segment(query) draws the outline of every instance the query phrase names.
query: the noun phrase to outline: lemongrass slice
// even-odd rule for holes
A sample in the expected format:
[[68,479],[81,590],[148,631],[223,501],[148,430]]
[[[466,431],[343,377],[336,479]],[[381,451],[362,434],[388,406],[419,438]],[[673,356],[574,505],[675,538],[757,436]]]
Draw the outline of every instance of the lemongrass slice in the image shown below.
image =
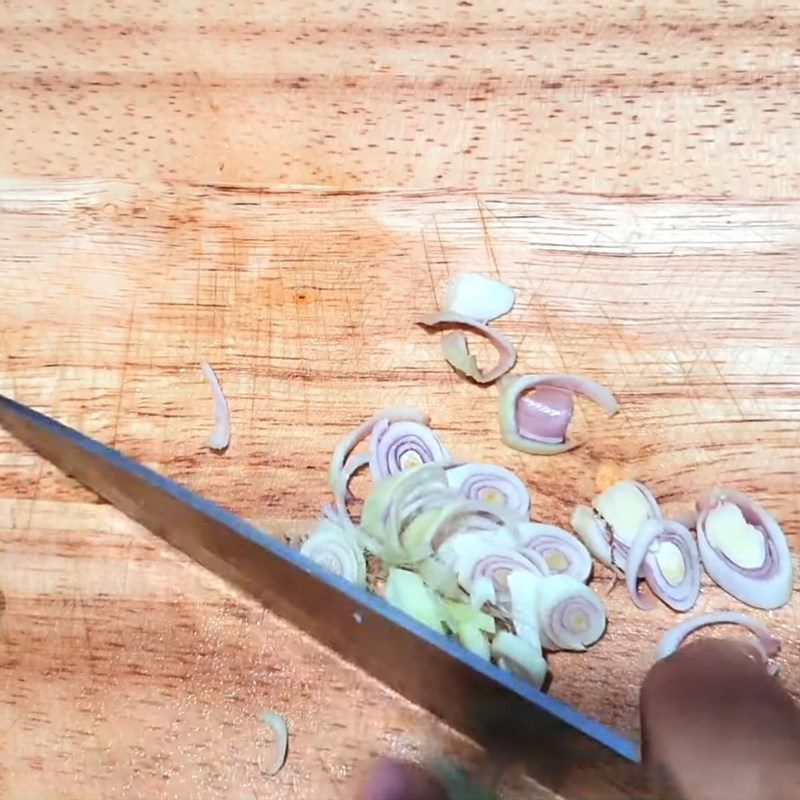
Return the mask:
[[567,574],[583,582],[588,581],[592,571],[592,557],[586,546],[575,536],[560,528],[551,525],[530,522],[520,524],[517,529],[517,539],[519,547],[526,555],[531,551],[538,553],[546,562],[551,574]]
[[456,637],[463,647],[478,656],[488,661],[491,653],[489,643],[486,636],[479,627],[468,624],[460,624],[454,632]]
[[536,610],[542,644],[549,649],[556,649],[582,651],[596,642],[604,633],[606,626],[606,613],[603,603],[594,591],[581,582],[568,575],[563,574],[544,577],[536,584],[538,589]]
[[628,591],[635,604],[643,610],[650,610],[653,605],[639,594],[637,583],[640,572],[655,595],[674,610],[681,612],[689,611],[696,603],[700,590],[701,566],[697,545],[689,530],[678,522],[661,519],[649,519],[640,527],[628,554],[626,566],[626,580]]
[[494,617],[466,603],[449,600],[443,600],[446,622],[451,629],[455,630],[460,626],[466,625],[474,627],[483,632],[492,634],[496,633],[496,622]]
[[[516,362],[516,351],[513,344],[507,337],[481,322],[460,314],[444,312],[425,316],[418,324],[427,330],[441,330],[458,329],[455,333],[443,338],[442,343],[443,354],[448,362],[457,372],[481,385],[491,384],[511,370]],[[486,338],[497,349],[498,359],[492,369],[484,370],[479,367],[474,356],[469,353],[467,341],[463,330],[471,331]]]
[[711,578],[724,590],[737,599],[754,607],[765,609],[779,608],[790,600],[793,582],[793,562],[785,535],[775,519],[763,508],[745,495],[734,490],[724,489],[713,492],[698,503],[697,539],[703,565]]
[[373,428],[370,439],[369,454],[369,463],[372,479],[376,482],[405,470],[417,467],[424,463],[449,464],[450,454],[436,435],[425,424],[407,420],[391,421],[382,418]]
[[300,548],[300,553],[329,571],[360,586],[366,586],[366,564],[363,551],[354,540],[351,534],[329,520],[324,520],[319,523]]
[[471,500],[477,500],[493,505],[498,505],[523,518],[527,518],[530,511],[530,495],[526,487],[518,477],[505,468],[489,464],[469,463],[447,468],[447,479],[450,486],[461,496]]
[[202,362],[201,369],[210,386],[213,395],[215,424],[206,441],[206,445],[213,450],[224,450],[229,446],[231,433],[231,423],[228,403],[215,372],[208,362]]
[[686,639],[697,630],[703,627],[720,624],[729,624],[741,626],[752,632],[756,638],[755,644],[764,662],[768,667],[771,674],[777,672],[777,665],[768,666],[768,659],[774,657],[780,652],[781,646],[780,640],[773,636],[765,625],[748,615],[735,612],[717,612],[698,615],[690,618],[676,625],[667,631],[658,643],[656,654],[656,660],[660,660],[674,653]]
[[335,495],[339,490],[344,479],[342,473],[345,463],[353,450],[359,443],[370,435],[375,425],[384,420],[391,422],[396,421],[411,421],[423,424],[428,422],[428,415],[413,407],[400,405],[391,407],[377,414],[356,428],[342,440],[338,444],[334,451],[329,469],[329,483]]
[[537,647],[533,642],[506,631],[501,631],[493,638],[491,646],[491,652],[500,667],[509,671],[540,689],[547,676],[547,663],[543,655],[541,647]]
[[389,572],[385,588],[385,595],[387,602],[403,611],[423,624],[440,633],[444,633],[444,612],[441,602],[419,576],[413,572],[405,570],[393,568]]
[[612,558],[612,548],[607,526],[590,507],[583,505],[577,505],[571,517],[571,526],[594,558],[609,567],[613,567]]
[[485,323],[504,315],[512,309],[515,301],[515,295],[513,289],[505,283],[481,275],[468,273],[459,273],[452,278],[445,290],[442,310],[448,312],[461,315]]
[[572,393],[577,393],[585,396],[597,403],[611,416],[618,411],[618,405],[612,394],[603,386],[583,377],[557,374],[545,375],[528,375],[509,381],[502,389],[499,408],[500,429],[503,440],[508,446],[526,453],[548,455],[566,452],[579,444],[566,439],[567,429],[572,416]]
[[275,775],[281,770],[285,763],[288,751],[288,729],[284,718],[276,712],[269,710],[265,710],[259,713],[260,720],[273,731],[275,737],[272,749],[272,757],[269,763],[264,769],[270,775]]
[[497,596],[494,584],[491,578],[486,576],[482,576],[473,581],[469,594],[471,606],[476,609],[482,609],[485,604],[495,605],[497,601]]

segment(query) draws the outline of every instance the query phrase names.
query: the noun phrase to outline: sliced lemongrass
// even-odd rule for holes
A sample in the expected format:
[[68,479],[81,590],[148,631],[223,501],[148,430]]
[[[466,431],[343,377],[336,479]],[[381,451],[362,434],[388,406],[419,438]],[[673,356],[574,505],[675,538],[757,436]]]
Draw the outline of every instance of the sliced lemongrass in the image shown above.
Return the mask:
[[433,557],[425,559],[414,566],[414,570],[425,582],[432,589],[443,597],[453,600],[464,600],[469,597],[458,584],[457,577],[454,571],[441,562],[438,558]]
[[447,625],[455,630],[458,626],[465,625],[472,626],[486,633],[495,633],[496,629],[495,618],[488,614],[466,603],[450,600],[444,600],[443,604]]
[[387,602],[403,611],[421,623],[440,633],[444,633],[444,612],[441,602],[431,590],[416,573],[405,570],[393,568],[389,572],[385,588],[385,595]]
[[526,487],[518,477],[505,468],[489,464],[469,463],[447,468],[447,482],[459,495],[471,500],[478,500],[491,505],[498,505],[523,518],[527,518],[530,510],[530,495]]
[[536,611],[543,644],[554,649],[582,651],[596,642],[604,633],[606,626],[606,615],[603,603],[594,591],[581,582],[570,576],[561,574],[544,577],[538,584],[538,590]]
[[594,498],[593,505],[596,510],[609,526],[615,542],[630,548],[641,526],[649,519],[661,518],[662,514],[657,502],[648,488],[640,482],[629,480],[623,480],[614,484]]
[[[511,370],[516,362],[516,351],[513,344],[507,337],[475,319],[454,313],[444,312],[426,316],[417,323],[427,330],[448,330],[456,327],[460,335],[444,337],[442,344],[443,353],[451,366],[464,376],[482,385],[491,384]],[[484,337],[494,346],[498,354],[498,360],[492,368],[484,370],[478,367],[476,359],[469,353],[467,341],[462,330],[471,331]]]
[[497,598],[493,580],[485,575],[473,581],[469,594],[472,607],[480,610],[486,604],[495,605]]
[[544,578],[533,573],[521,571],[514,571],[509,574],[507,580],[510,596],[510,611],[516,634],[522,638],[541,646],[539,631],[538,611],[540,584]]
[[416,421],[403,420],[391,421],[383,419],[376,423],[372,430],[369,447],[369,463],[372,479],[376,482],[405,470],[417,467],[424,463],[448,464],[451,459],[448,451],[439,439],[428,426]]
[[476,655],[484,659],[489,660],[491,651],[486,635],[479,627],[468,624],[460,624],[454,631],[456,637],[465,648]]
[[555,526],[528,522],[517,525],[517,539],[520,549],[527,554],[531,551],[538,553],[546,562],[551,574],[568,574],[583,582],[588,581],[592,571],[592,558],[588,549],[578,538],[564,530]]
[[275,775],[281,770],[285,763],[288,751],[288,729],[284,718],[276,712],[269,710],[264,710],[258,714],[260,720],[273,731],[275,738],[272,747],[272,756],[269,763],[265,767],[265,772],[270,775]]
[[366,586],[366,564],[363,552],[350,533],[328,520],[324,520],[319,523],[300,548],[300,553],[329,571],[361,586]]
[[477,274],[467,273],[459,273],[452,278],[445,289],[442,310],[472,318],[485,323],[508,313],[513,307],[515,300],[514,290],[503,282]]
[[[702,614],[689,618],[669,629],[659,641],[656,652],[656,660],[660,660],[674,653],[688,637],[699,629],[708,626],[722,624],[730,624],[744,627],[756,636],[756,645],[765,663],[780,652],[781,646],[780,640],[772,635],[767,627],[749,615],[735,612],[717,612],[713,613]],[[769,670],[772,675],[778,670],[774,664]]]
[[793,562],[785,535],[776,521],[766,510],[745,495],[734,490],[725,489],[713,492],[698,503],[697,538],[701,559],[708,574],[721,588],[737,599],[757,608],[774,609],[785,605],[791,598],[793,579]]
[[211,388],[214,405],[214,416],[215,420],[214,427],[206,441],[206,445],[213,450],[224,450],[229,446],[231,433],[231,423],[228,403],[216,374],[214,370],[208,362],[202,362],[201,369]]
[[547,663],[543,655],[541,647],[537,647],[533,642],[506,631],[501,631],[493,638],[490,651],[500,667],[509,671],[540,689],[547,676]]
[[696,603],[700,590],[701,566],[697,545],[689,530],[678,522],[660,519],[647,519],[639,529],[628,554],[626,568],[626,584],[631,597],[636,605],[643,610],[651,609],[653,605],[639,594],[637,583],[640,573],[657,597],[676,611],[683,612],[690,610]]

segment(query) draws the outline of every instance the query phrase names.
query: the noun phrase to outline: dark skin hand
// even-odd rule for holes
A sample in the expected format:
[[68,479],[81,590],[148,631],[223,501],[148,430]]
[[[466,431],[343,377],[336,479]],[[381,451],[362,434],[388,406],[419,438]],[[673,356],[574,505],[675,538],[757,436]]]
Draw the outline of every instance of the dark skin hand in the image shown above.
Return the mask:
[[[691,643],[652,667],[642,686],[640,697],[643,757],[655,796],[693,800],[776,800],[780,798],[800,798],[800,709],[776,678],[769,675],[756,649],[747,641],[706,639]],[[442,800],[448,796],[439,782],[421,767],[387,759],[374,764],[360,791],[361,800]]]

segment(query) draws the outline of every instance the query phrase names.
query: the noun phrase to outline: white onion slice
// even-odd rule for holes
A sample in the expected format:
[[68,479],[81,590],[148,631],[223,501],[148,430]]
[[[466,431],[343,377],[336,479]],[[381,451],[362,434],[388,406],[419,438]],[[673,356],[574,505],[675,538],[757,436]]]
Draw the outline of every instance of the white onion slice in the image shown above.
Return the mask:
[[[659,642],[656,651],[656,660],[660,660],[672,654],[692,633],[703,627],[720,624],[729,624],[741,626],[752,632],[756,637],[756,645],[766,665],[768,659],[775,656],[780,652],[781,644],[780,640],[773,636],[765,625],[748,615],[734,612],[717,612],[698,615],[690,618],[676,625],[666,632]],[[777,672],[777,668],[774,664],[770,669],[771,674]]]
[[[761,609],[774,609],[785,605],[791,598],[793,579],[793,562],[785,535],[775,519],[764,509],[744,494],[733,490],[716,490],[698,503],[697,539],[703,565],[711,578],[727,593],[747,604]],[[760,547],[753,547],[755,537]]]
[[350,534],[334,523],[323,519],[300,547],[300,553],[329,571],[361,586],[366,586],[366,565],[363,552]]
[[700,590],[701,565],[697,545],[689,530],[678,522],[661,519],[649,519],[640,527],[628,554],[626,568],[626,580],[628,591],[635,604],[643,610],[650,610],[653,604],[641,597],[636,583],[640,572],[656,596],[676,611],[683,612],[690,610],[696,603]]
[[[618,411],[618,404],[611,392],[601,385],[583,377],[558,374],[523,376],[510,381],[503,387],[500,400],[499,411],[500,430],[503,440],[509,447],[530,454],[550,455],[565,452],[575,447],[578,443],[570,441],[559,432],[558,436],[554,436],[555,431],[521,430],[519,415],[520,410],[519,403],[524,400],[526,393],[538,387],[551,387],[577,393],[585,396],[597,403],[611,416]],[[564,417],[565,421],[557,430],[565,429],[571,415],[571,409],[554,407],[550,410],[553,414],[545,413],[548,409],[544,405],[536,410],[542,416]]]
[[[457,372],[481,385],[491,384],[511,370],[515,365],[517,356],[514,345],[507,337],[481,322],[459,314],[442,312],[425,316],[418,324],[427,330],[446,330],[454,328],[460,329],[455,333],[443,338],[442,343],[443,354],[448,362]],[[461,329],[469,330],[486,338],[497,350],[498,360],[492,368],[484,370],[479,367],[474,356],[469,353],[467,341]]]
[[229,446],[231,433],[230,413],[227,401],[215,372],[208,362],[202,362],[201,369],[211,388],[214,404],[215,425],[206,442],[207,446],[214,450],[224,450]]
[[279,713],[272,711],[267,710],[260,712],[259,717],[262,722],[273,731],[275,738],[272,749],[272,758],[270,762],[264,769],[270,775],[275,775],[281,770],[285,763],[288,751],[288,729],[284,719]]
[[491,464],[469,463],[447,468],[447,482],[459,495],[471,500],[483,501],[491,505],[496,504],[523,518],[527,518],[530,510],[530,494],[520,479],[507,469]]
[[547,676],[547,663],[543,655],[541,647],[537,647],[532,641],[520,637],[506,631],[501,631],[494,637],[491,647],[491,653],[496,659],[500,667],[509,671],[540,689]]
[[551,574],[568,574],[583,582],[588,581],[592,571],[592,558],[588,549],[580,540],[563,529],[550,525],[529,522],[518,525],[517,540],[520,548],[527,556],[531,550],[543,557],[549,568]]
[[485,323],[508,313],[513,307],[515,300],[514,290],[505,283],[477,274],[459,273],[454,276],[446,287],[442,306],[442,310],[474,319]]

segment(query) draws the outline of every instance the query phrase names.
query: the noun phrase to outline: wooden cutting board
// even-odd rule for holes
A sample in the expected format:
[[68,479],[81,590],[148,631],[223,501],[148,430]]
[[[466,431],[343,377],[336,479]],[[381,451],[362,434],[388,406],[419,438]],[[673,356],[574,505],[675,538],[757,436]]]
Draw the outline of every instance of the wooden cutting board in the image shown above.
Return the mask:
[[[535,518],[566,527],[572,507],[614,477],[634,476],[647,482],[670,511],[687,508],[702,488],[728,484],[752,493],[779,517],[796,550],[800,513],[796,490],[800,361],[800,203],[689,202],[522,193],[277,191],[231,185],[141,184],[107,180],[5,180],[0,186],[0,263],[4,266],[0,391],[52,414],[291,539],[307,528],[328,495],[325,466],[338,439],[367,416],[394,402],[412,403],[430,411],[433,425],[456,456],[495,462],[515,470],[531,488]],[[445,756],[472,763],[478,756],[468,744],[143,531],[3,435],[0,441],[0,588],[5,599],[0,631],[0,794],[7,796],[321,795],[351,792],[353,776],[374,754],[387,753],[419,759]],[[497,393],[459,380],[442,361],[436,340],[413,323],[437,305],[447,279],[461,269],[500,277],[518,292],[515,311],[496,324],[519,345],[519,371],[584,373],[612,388],[622,411],[611,419],[584,404],[577,423],[586,445],[557,458],[523,457],[500,444],[496,419]],[[679,618],[664,608],[641,613],[619,585],[608,597],[609,633],[587,654],[554,654],[552,693],[631,736],[637,736],[637,688],[651,661],[657,636]],[[224,455],[212,454],[202,444],[213,422],[210,395],[197,364],[204,358],[214,364],[232,407],[233,443]],[[273,779],[265,775],[269,736],[256,717],[265,707],[283,712],[291,729],[291,753],[285,769]],[[800,644],[794,606],[761,617],[784,639],[782,678],[800,693]],[[706,586],[698,610],[743,607]],[[601,571],[596,583],[602,593],[611,578]]]
[[[778,515],[795,542],[800,517],[794,479],[798,439],[798,227],[797,68],[800,8],[787,1],[462,0],[451,4],[324,0],[116,0],[104,3],[9,0],[0,25],[0,390],[62,418],[285,535],[296,536],[326,498],[325,462],[337,438],[369,413],[398,399],[423,405],[454,452],[506,464],[530,482],[536,516],[565,524],[571,506],[612,476],[630,474],[648,480],[670,509],[683,507],[699,488],[726,482],[753,492]],[[355,774],[376,754],[478,761],[468,744],[147,535],[4,437],[0,440],[0,795],[18,797],[351,796]],[[520,369],[582,371],[611,385],[624,409],[614,420],[584,408],[585,448],[554,460],[523,458],[498,443],[494,393],[456,380],[439,358],[437,342],[412,324],[435,303],[448,276],[459,269],[502,275],[518,288],[518,309],[499,324],[520,346]],[[657,634],[675,620],[667,611],[635,612],[619,586],[608,599],[612,623],[606,639],[586,657],[554,656],[555,693],[634,736],[636,691]],[[212,407],[196,363],[204,357],[215,363],[231,401],[235,433],[229,453],[217,458],[203,447]],[[255,716],[265,706],[284,712],[292,730],[290,761],[275,779],[263,774],[268,738]],[[800,690],[792,609],[764,617],[786,638],[783,679]],[[713,592],[703,592],[708,607],[739,607]],[[531,787],[514,785],[507,794],[533,796]]]

